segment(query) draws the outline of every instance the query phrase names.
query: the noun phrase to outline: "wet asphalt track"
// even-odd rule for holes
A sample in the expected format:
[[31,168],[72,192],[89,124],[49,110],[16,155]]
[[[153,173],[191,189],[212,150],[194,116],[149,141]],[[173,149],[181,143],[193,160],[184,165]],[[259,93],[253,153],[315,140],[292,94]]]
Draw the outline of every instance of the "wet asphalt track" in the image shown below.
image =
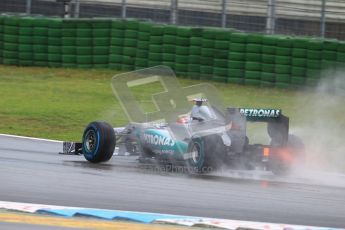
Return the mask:
[[[134,158],[115,157],[105,164],[96,165],[86,162],[82,156],[63,156],[57,154],[62,148],[60,143],[37,141],[0,136],[0,201],[24,202],[57,205],[153,212],[221,218],[308,225],[345,228],[345,177],[337,178],[336,186],[317,185],[314,183],[302,184],[306,181],[286,178],[277,178],[273,176],[264,174],[255,180],[230,177],[228,172],[225,176],[188,176],[183,174],[169,173],[157,173],[149,167],[144,168],[138,167]],[[243,173],[248,178],[256,172]],[[328,179],[334,181],[334,177]],[[277,182],[281,180],[286,182]]]

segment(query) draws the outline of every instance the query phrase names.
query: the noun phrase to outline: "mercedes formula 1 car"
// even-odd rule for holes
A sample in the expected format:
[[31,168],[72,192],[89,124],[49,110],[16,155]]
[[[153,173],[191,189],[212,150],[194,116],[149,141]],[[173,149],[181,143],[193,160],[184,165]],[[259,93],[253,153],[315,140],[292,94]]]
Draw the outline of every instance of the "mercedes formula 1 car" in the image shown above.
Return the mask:
[[[167,103],[175,105],[159,109],[165,111],[163,119],[148,119],[149,116],[136,116],[139,120],[131,119],[137,115],[133,109],[134,104],[126,102],[133,99],[128,96],[129,91],[121,92],[121,80],[138,83],[144,79],[150,78],[165,84],[176,84],[176,78],[163,79],[167,75],[173,75],[171,70],[154,68],[137,71],[114,77],[112,83],[113,89],[118,99],[128,115],[130,121],[127,126],[114,128],[106,122],[95,121],[86,126],[80,143],[70,142],[63,142],[63,154],[72,154],[83,155],[89,162],[98,163],[110,160],[113,155],[137,155],[140,163],[152,163],[157,164],[183,166],[190,172],[203,173],[224,166],[240,169],[255,169],[260,168],[271,171],[276,174],[286,174],[298,162],[304,161],[304,146],[302,141],[296,136],[289,134],[289,119],[278,109],[231,108],[222,106],[215,102],[215,94],[209,93],[215,88],[210,88],[198,96],[205,96],[193,99],[195,106],[180,109],[182,103],[176,102]],[[269,144],[259,144],[255,143],[247,137],[247,122],[263,122],[267,124],[267,132],[270,139]],[[167,100],[164,94],[152,96],[159,101],[155,104],[162,105]],[[181,98],[188,98],[188,89],[184,88],[178,91],[185,92]],[[196,95],[196,88],[190,88],[192,95]],[[167,86],[166,88],[176,89],[177,85],[173,87]],[[205,87],[197,87],[197,89],[205,89]],[[212,95],[207,98],[207,94]]]

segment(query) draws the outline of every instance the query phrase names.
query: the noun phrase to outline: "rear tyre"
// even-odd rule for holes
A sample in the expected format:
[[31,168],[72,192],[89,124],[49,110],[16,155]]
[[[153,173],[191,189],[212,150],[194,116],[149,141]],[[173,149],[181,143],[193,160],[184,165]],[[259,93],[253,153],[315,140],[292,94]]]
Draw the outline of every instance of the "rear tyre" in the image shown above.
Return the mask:
[[186,160],[186,165],[189,172],[200,173],[205,173],[210,172],[217,169],[224,161],[226,154],[225,147],[222,140],[220,136],[216,135],[212,135],[203,137],[193,138],[189,145],[188,150],[188,157]]
[[84,156],[86,160],[93,163],[97,163],[104,162],[110,160],[114,152],[116,142],[115,133],[112,127],[108,124],[104,122],[96,122],[91,123],[85,128],[82,141],[82,151]]
[[286,150],[288,155],[279,155],[275,156],[270,160],[271,162],[269,166],[270,170],[276,175],[282,176],[291,173],[292,169],[298,167],[302,167],[305,163],[306,156],[305,153],[305,146],[302,140],[298,136],[290,134],[288,137],[288,140],[285,152]]

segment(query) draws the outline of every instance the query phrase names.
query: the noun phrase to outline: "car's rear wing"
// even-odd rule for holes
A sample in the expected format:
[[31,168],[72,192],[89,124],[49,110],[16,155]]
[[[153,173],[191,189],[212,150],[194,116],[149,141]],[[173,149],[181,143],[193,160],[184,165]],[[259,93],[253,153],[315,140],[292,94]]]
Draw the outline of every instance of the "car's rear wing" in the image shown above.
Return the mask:
[[232,122],[233,122],[233,126],[238,127],[240,131],[246,133],[246,122],[263,122],[267,123],[267,130],[268,134],[271,139],[271,145],[280,146],[284,146],[287,144],[289,132],[289,118],[282,114],[282,110],[278,109],[268,109],[246,108],[227,108],[227,119]]

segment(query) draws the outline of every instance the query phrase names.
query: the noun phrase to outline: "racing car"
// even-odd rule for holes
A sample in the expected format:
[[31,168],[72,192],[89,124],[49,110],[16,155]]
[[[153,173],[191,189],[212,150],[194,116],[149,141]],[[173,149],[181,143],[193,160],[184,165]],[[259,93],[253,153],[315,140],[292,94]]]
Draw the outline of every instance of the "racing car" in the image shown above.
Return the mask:
[[[304,145],[301,139],[289,133],[289,118],[282,114],[282,110],[276,109],[238,108],[219,106],[219,103],[214,103],[214,94],[211,93],[211,99],[203,97],[193,99],[194,106],[184,109],[176,109],[177,105],[163,109],[167,115],[164,119],[143,121],[140,115],[140,121],[133,121],[132,117],[136,115],[132,110],[134,105],[129,102],[129,107],[123,106],[131,121],[124,127],[113,127],[108,123],[100,121],[94,121],[87,125],[84,131],[81,142],[63,142],[63,154],[70,154],[83,155],[87,161],[94,163],[108,162],[114,155],[134,155],[138,156],[139,163],[150,163],[154,164],[184,166],[188,172],[198,173],[209,172],[224,166],[233,168],[250,170],[260,168],[267,170],[279,175],[286,174],[298,163],[304,161]],[[157,67],[128,73],[123,76],[114,76],[112,83],[113,89],[122,105],[129,100],[128,91],[122,93],[127,95],[123,98],[116,89],[124,88],[119,83],[121,79],[128,81],[137,81],[149,77],[161,80],[164,75],[175,76],[168,67]],[[247,135],[247,126],[248,122],[262,122],[267,124],[267,130],[270,140],[269,144],[252,144]],[[164,95],[154,95],[162,101],[157,104],[162,104],[165,99]],[[175,78],[170,78],[166,82],[175,82]],[[194,93],[195,89],[190,89]],[[210,90],[205,90],[210,94]]]

